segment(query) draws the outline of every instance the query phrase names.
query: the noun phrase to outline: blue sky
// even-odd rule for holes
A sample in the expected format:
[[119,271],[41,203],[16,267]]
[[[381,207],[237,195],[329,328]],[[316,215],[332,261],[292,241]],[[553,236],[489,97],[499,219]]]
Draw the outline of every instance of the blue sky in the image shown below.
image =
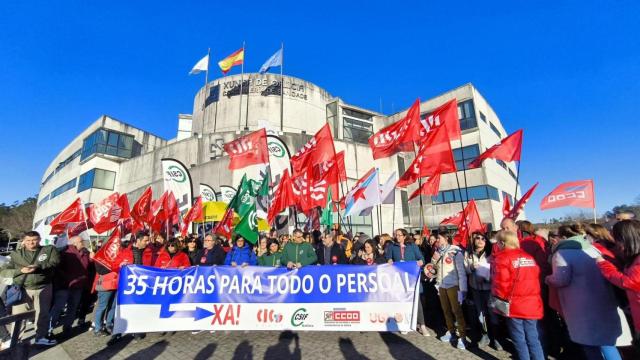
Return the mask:
[[524,190],[538,180],[541,184],[526,209],[530,218],[540,220],[574,211],[570,209],[542,212],[537,208],[542,196],[562,181],[595,178],[598,209],[605,210],[640,196],[638,156],[640,127],[637,117],[640,92],[640,8],[638,1],[488,1],[448,1],[352,2],[326,0],[319,2],[291,1],[268,2],[158,1],[113,1],[97,4],[84,1],[46,2],[3,1],[0,7],[0,117],[3,139],[0,143],[0,162],[7,171],[0,179],[0,202],[10,203],[38,192],[41,176],[52,158],[85,127],[104,113],[167,138],[175,137],[178,113],[191,113],[195,91],[204,83],[201,76],[186,76],[191,67],[211,46],[213,58],[221,58],[247,42],[246,69],[254,71],[285,41],[285,73],[306,79],[353,104],[377,110],[382,97],[384,113],[408,107],[417,96],[425,99],[471,81],[491,103],[508,132],[525,128],[521,182]]

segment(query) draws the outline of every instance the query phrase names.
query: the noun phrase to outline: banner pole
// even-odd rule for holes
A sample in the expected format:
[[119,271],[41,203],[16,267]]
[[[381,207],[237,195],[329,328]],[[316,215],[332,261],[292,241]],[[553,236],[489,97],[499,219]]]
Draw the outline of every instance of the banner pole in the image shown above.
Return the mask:
[[205,73],[205,87],[203,105],[203,113],[201,131],[201,135],[204,135],[204,130],[206,118],[206,112],[208,95],[208,76],[210,61],[210,48],[208,48],[207,63],[207,69]]
[[[465,239],[466,241],[467,239],[467,248],[468,248],[470,244],[469,239],[471,234],[469,233],[469,229],[468,222],[466,214],[466,209],[462,200],[461,192],[460,188],[460,184],[458,175],[458,171],[456,171],[456,179],[460,196],[460,202],[462,209],[462,213],[465,224],[465,226],[467,229],[467,233],[469,236],[469,238]],[[454,199],[455,201],[455,197],[454,195]],[[460,229],[457,230],[460,231]]]
[[284,100],[283,102],[284,92],[284,81],[283,74],[284,52],[284,46],[282,41],[281,43],[281,55],[280,76],[281,87],[280,112],[280,127],[282,132],[283,130],[283,123],[284,125],[283,116],[283,106]]
[[517,193],[519,184],[520,166],[521,161],[518,161],[517,168],[516,180],[516,184],[513,201],[514,202],[514,206],[517,201]]
[[242,130],[241,121],[242,100],[243,90],[243,86],[244,66],[244,57],[245,43],[243,40],[243,48],[242,46],[243,52],[243,60],[241,66],[241,75],[239,99],[239,120],[238,127],[239,125],[239,130]]
[[[420,216],[420,229],[422,229],[424,225],[425,221],[424,217],[423,200],[421,189],[422,185],[422,181],[420,176],[418,179],[419,192],[419,196]],[[413,143],[414,157],[415,158],[417,158],[417,152],[415,142]]]

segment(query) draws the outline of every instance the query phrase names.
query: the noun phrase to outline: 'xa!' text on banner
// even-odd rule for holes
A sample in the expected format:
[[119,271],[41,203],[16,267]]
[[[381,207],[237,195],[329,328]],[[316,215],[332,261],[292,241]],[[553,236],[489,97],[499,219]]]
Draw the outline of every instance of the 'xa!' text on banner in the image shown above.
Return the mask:
[[294,270],[266,267],[249,267],[241,268],[224,266],[202,267],[193,267],[183,270],[173,270],[131,265],[123,267],[120,274],[114,332],[121,333],[192,330],[303,330],[326,331],[408,331],[416,328],[419,268],[415,261],[373,266],[340,265],[328,266],[309,266]]

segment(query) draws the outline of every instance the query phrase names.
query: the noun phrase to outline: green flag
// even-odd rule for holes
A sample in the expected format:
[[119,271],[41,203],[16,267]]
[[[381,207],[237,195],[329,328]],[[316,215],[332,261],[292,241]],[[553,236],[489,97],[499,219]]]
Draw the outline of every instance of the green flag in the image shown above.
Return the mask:
[[257,196],[266,197],[269,195],[270,175],[268,170],[267,170],[257,191]]
[[257,224],[256,209],[255,202],[249,208],[245,216],[241,218],[240,222],[236,225],[234,229],[234,233],[241,236],[253,244],[257,243],[259,237]]
[[256,195],[256,202],[257,216],[260,218],[265,219],[267,216],[269,204],[270,203],[269,196],[270,176],[268,170],[267,171],[261,182]]
[[325,208],[322,211],[322,213],[320,221],[321,224],[326,226],[329,227],[333,225],[333,212],[332,193],[330,185],[327,194],[327,200]]
[[253,193],[251,186],[251,180],[247,180],[246,175],[242,179],[237,192],[233,199],[229,203],[228,207],[232,208],[241,218],[248,212],[251,205],[255,205],[255,196]]

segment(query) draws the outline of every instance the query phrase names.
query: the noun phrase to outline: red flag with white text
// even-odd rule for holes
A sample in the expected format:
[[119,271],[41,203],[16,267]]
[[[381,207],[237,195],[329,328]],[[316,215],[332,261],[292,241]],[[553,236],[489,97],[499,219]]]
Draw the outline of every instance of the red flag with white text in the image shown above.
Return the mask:
[[594,185],[593,180],[579,180],[564,183],[558,186],[547,195],[543,199],[540,206],[541,210],[545,210],[559,207],[570,206],[586,208],[595,208],[595,202]]
[[101,234],[115,227],[121,217],[122,209],[118,204],[120,196],[117,192],[110,195],[99,202],[89,205],[89,219],[93,225],[93,228],[96,233]]
[[437,108],[432,112],[425,115],[421,121],[422,125],[420,134],[420,138],[424,138],[429,133],[444,123],[447,128],[447,132],[448,136],[451,141],[461,139],[461,134],[460,123],[458,113],[458,105],[456,99],[453,99]]
[[416,197],[420,195],[433,196],[437,196],[439,192],[441,173],[436,173],[436,174],[428,178],[428,180],[422,184],[422,186],[415,190],[411,195],[408,200],[411,200]]
[[308,168],[326,161],[333,160],[336,154],[332,135],[328,122],[294,155],[292,156],[290,161],[292,165],[294,175],[298,175],[305,171]]
[[118,266],[115,262],[118,255],[121,250],[121,236],[119,228],[116,228],[113,232],[108,240],[95,254],[93,260],[99,263],[112,271],[117,271]]
[[267,136],[266,131],[264,128],[236,139],[228,143],[224,144],[224,149],[230,155],[230,160],[228,168],[232,170],[239,169],[252,165],[261,164],[265,164],[269,162],[269,154],[267,144]]
[[[62,225],[65,225],[71,223],[83,222],[87,219],[85,212],[84,207],[80,198],[77,198],[71,205],[64,210],[51,221],[50,225],[52,228],[52,232],[55,229],[60,229]],[[64,232],[64,226],[62,231],[57,234]]]
[[399,152],[404,152],[413,151],[413,143],[420,141],[421,131],[424,135],[424,128],[420,122],[420,99],[416,100],[406,113],[405,117],[390,125],[380,130],[371,137],[368,142],[372,152],[374,160],[391,156]]
[[131,217],[137,221],[140,225],[149,221],[149,215],[151,214],[152,194],[152,190],[149,186],[141,195],[138,199],[134,204],[131,211]]

